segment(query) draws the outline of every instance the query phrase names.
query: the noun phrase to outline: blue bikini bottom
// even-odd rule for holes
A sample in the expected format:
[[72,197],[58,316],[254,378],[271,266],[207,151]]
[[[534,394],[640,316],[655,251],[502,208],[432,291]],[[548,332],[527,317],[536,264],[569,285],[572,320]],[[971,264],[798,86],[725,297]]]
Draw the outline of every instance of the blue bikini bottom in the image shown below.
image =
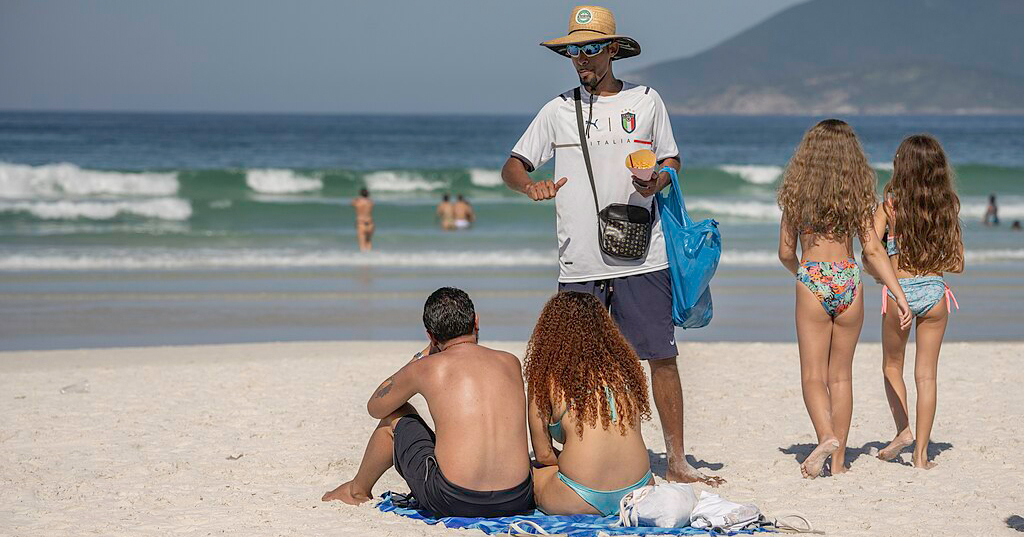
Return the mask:
[[[958,305],[952,292],[946,284],[941,276],[918,276],[907,278],[900,278],[898,281],[906,297],[911,310],[914,315],[919,317],[927,313],[944,298],[947,298],[947,311],[954,305],[958,310]],[[886,312],[887,296],[895,300],[895,297],[887,287],[883,287],[882,314]]]
[[608,516],[618,514],[621,499],[627,494],[649,483],[653,476],[649,470],[641,480],[632,485],[613,491],[598,491],[577,483],[560,472],[556,475],[560,480],[575,491],[578,496],[597,510],[604,516]]

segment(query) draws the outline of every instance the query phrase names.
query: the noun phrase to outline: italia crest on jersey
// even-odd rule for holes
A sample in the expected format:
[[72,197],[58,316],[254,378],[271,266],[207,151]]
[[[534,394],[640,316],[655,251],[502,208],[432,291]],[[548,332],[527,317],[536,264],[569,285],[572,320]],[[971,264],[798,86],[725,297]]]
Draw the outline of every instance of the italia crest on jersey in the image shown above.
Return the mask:
[[627,133],[631,133],[635,130],[636,124],[636,115],[631,111],[624,111],[621,115],[621,121],[623,130]]

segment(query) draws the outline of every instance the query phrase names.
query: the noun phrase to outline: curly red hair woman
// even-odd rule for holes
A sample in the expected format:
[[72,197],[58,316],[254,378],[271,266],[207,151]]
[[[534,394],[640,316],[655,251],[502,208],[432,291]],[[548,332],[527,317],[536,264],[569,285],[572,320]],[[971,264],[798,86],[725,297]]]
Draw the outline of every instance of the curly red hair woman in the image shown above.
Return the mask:
[[[647,451],[640,432],[640,421],[650,418],[647,382],[637,356],[600,302],[591,293],[561,292],[550,299],[544,307],[527,348],[524,364],[529,410],[528,414],[531,438],[537,461],[544,466],[534,471],[535,495],[539,508],[548,514],[616,514],[619,509],[619,500],[632,490],[653,482]],[[561,454],[554,449],[553,441],[563,444]]]

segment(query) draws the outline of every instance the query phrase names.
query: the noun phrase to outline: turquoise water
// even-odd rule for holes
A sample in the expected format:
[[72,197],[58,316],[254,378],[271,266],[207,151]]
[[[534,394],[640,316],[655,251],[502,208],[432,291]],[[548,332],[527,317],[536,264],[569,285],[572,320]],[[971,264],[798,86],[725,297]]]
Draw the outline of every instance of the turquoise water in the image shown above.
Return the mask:
[[[530,118],[514,116],[474,117],[1,113],[0,118],[0,270],[81,270],[381,266],[545,266],[554,262],[553,209],[549,203],[534,204],[504,187],[497,171]],[[775,264],[774,239],[778,216],[773,193],[781,170],[803,132],[816,118],[677,117],[672,120],[682,153],[684,194],[693,217],[719,219],[726,242],[725,263]],[[970,261],[988,263],[1011,262],[1024,258],[1020,237],[978,227],[989,193],[1000,194],[1002,219],[1024,218],[1024,117],[865,117],[851,118],[878,173],[880,185],[889,179],[890,156],[904,134],[928,130],[940,137],[956,165]],[[480,222],[470,233],[446,234],[437,229],[432,207],[442,193],[462,193],[475,203]],[[365,186],[377,201],[376,254],[356,257],[351,196]],[[550,176],[550,165],[534,174],[539,178]]]
[[[419,338],[418,311],[426,294],[440,284],[461,285],[479,295],[487,335],[523,340],[556,279],[553,203],[534,203],[504,187],[497,172],[531,118],[518,116],[474,117],[0,113],[0,344],[0,349],[341,338]],[[773,195],[781,170],[806,128],[821,118],[674,117],[672,121],[683,158],[683,195],[694,218],[718,218],[723,238],[723,265],[714,283],[717,321],[708,329],[680,335],[680,339],[791,340],[792,281],[778,265],[776,254],[778,214]],[[964,307],[949,335],[955,339],[1017,339],[1024,293],[1018,274],[1024,255],[1024,234],[980,225],[988,194],[998,194],[1003,223],[1024,218],[1024,117],[851,117],[882,185],[889,178],[892,154],[904,135],[929,131],[941,139],[956,167],[969,272],[953,278]],[[450,233],[438,229],[433,207],[443,193],[464,194],[474,203],[479,221],[470,231]],[[365,186],[376,201],[374,252],[357,253],[350,198]],[[864,337],[873,338],[873,316],[868,316]],[[537,178],[550,177],[551,165],[534,173]]]

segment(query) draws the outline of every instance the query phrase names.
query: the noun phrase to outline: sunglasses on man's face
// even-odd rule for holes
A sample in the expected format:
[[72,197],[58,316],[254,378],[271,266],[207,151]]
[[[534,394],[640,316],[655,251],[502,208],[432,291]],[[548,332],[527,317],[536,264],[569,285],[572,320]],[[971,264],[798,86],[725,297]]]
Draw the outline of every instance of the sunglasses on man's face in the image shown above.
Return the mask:
[[583,45],[567,45],[566,50],[569,56],[574,58],[578,57],[581,52],[590,57],[600,54],[604,48],[611,44],[610,40],[605,42],[595,43],[591,43]]

